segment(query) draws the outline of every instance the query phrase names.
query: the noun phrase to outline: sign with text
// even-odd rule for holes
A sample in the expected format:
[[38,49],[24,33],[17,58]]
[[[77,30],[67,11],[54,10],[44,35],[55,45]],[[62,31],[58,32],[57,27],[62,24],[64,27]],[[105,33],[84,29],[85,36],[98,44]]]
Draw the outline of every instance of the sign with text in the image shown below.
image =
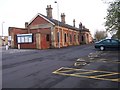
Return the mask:
[[33,34],[17,34],[17,43],[32,43],[33,41]]

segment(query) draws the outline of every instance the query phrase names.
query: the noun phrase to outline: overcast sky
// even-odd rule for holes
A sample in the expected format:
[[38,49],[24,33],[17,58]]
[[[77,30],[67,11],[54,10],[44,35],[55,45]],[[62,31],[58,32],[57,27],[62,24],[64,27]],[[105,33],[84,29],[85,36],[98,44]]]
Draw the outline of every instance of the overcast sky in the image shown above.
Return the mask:
[[[2,35],[2,22],[6,22],[3,24],[4,35],[8,35],[8,27],[19,27],[24,28],[24,24],[25,22],[29,22],[37,13],[40,13],[46,15],[46,9],[47,5],[51,5],[53,9],[53,13],[52,11],[53,17],[54,19],[58,19],[58,16],[57,9],[58,11],[57,4],[54,3],[55,0],[4,0],[0,0],[0,35]],[[76,21],[76,27],[78,27],[80,22],[82,22],[85,27],[89,29],[93,35],[96,30],[105,30],[104,23],[105,22],[104,17],[108,14],[106,14],[108,6],[108,4],[104,4],[102,0],[56,0],[58,3],[59,7],[59,20],[61,20],[60,15],[61,13],[65,13],[66,17],[65,17],[67,25],[68,24],[73,25],[73,19],[77,20]]]

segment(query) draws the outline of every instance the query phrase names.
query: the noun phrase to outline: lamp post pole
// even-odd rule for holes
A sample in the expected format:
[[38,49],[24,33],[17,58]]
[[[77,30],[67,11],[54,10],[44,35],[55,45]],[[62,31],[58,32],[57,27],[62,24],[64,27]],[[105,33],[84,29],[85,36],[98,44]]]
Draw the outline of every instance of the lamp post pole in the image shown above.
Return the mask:
[[3,38],[3,24],[6,22],[2,22],[2,40]]
[[56,3],[57,3],[57,9],[58,21],[58,46],[60,49],[60,37],[59,24],[59,5],[57,1],[53,2]]

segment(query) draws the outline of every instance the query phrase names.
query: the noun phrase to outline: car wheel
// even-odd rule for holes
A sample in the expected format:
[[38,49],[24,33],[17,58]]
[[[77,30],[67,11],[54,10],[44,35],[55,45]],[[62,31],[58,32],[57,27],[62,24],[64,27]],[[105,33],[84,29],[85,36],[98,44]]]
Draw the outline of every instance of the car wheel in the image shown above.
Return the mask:
[[102,51],[106,48],[104,46],[100,46],[100,50]]

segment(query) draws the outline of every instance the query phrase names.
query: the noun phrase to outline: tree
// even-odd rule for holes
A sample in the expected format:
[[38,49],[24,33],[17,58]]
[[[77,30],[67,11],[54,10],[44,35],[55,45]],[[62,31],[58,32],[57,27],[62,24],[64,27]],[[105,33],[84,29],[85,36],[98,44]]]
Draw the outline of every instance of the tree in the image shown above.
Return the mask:
[[111,38],[116,39],[117,39],[117,38],[116,34],[113,34]]
[[105,39],[107,36],[107,32],[105,31],[99,31],[97,30],[94,35],[95,39],[98,41],[102,39]]
[[120,0],[116,0],[112,2],[111,2],[107,10],[107,15],[105,19],[106,19],[105,25],[106,27],[106,31],[107,31],[113,34],[114,33],[116,33],[117,36],[120,40]]

